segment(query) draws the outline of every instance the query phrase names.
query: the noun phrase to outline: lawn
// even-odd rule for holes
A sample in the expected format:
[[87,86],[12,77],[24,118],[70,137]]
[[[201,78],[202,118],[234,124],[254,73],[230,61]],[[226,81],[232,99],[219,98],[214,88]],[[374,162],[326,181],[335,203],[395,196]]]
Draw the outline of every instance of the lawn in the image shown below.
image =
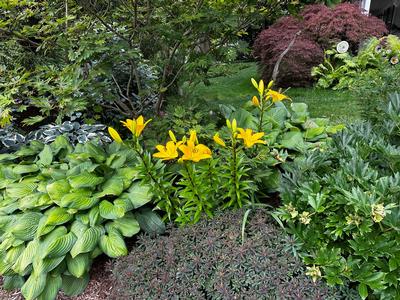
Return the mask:
[[[251,78],[259,78],[256,63],[237,63],[235,64],[218,67],[219,71],[214,73],[221,75],[217,77],[212,78],[209,85],[200,84],[193,90],[193,96],[204,99],[208,102],[231,104],[240,106],[246,101],[250,100],[255,93],[255,90],[250,81]],[[335,121],[339,121],[346,120],[351,121],[360,118],[360,107],[359,103],[355,97],[347,91],[343,91],[323,90],[311,88],[291,88],[285,93],[295,102],[303,102],[307,104],[312,117],[327,117]],[[227,75],[222,75],[222,70]]]

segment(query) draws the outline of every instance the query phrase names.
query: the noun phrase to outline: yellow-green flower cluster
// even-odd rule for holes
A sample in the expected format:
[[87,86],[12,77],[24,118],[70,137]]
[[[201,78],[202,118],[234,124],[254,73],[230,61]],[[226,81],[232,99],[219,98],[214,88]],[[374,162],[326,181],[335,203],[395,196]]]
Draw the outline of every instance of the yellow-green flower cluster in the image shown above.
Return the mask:
[[319,267],[314,265],[312,267],[308,267],[306,268],[307,270],[305,274],[311,277],[314,283],[320,278],[322,277],[322,275]]

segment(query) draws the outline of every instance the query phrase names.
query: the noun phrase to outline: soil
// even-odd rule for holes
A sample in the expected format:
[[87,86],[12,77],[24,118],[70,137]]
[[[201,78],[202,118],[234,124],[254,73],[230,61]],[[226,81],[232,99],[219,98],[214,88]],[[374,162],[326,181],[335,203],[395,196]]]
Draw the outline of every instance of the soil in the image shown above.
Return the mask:
[[[67,297],[60,291],[56,300],[104,300],[108,299],[113,287],[111,279],[111,270],[112,260],[105,256],[99,256],[93,263],[90,273],[91,278],[89,283],[85,291],[81,295],[74,297]],[[0,286],[0,300],[22,300],[24,299],[19,291],[5,291]],[[0,276],[0,283],[2,286],[2,279]]]

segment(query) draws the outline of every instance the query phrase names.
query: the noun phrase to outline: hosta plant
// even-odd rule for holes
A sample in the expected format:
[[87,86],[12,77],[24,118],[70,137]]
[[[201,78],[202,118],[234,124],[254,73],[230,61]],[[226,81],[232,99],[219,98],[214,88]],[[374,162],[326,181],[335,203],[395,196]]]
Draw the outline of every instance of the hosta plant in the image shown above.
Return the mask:
[[301,249],[300,253],[308,267],[308,274],[315,278],[323,277],[330,284],[342,284],[348,280],[358,288],[360,296],[364,299],[399,299],[400,255],[399,229],[400,225],[400,158],[400,95],[393,95],[382,113],[381,122],[374,126],[369,123],[355,124],[334,137],[331,147],[324,152],[315,152],[297,160],[292,165],[286,165],[286,173],[281,190],[283,205],[277,213],[286,225],[287,231],[295,237]]
[[138,233],[141,227],[149,232],[161,232],[164,225],[152,210],[144,207],[152,198],[149,187],[136,180],[139,172],[135,168],[137,157],[132,150],[116,143],[104,147],[91,142],[72,147],[64,136],[58,136],[53,143],[46,145],[35,141],[14,153],[0,154],[0,273],[4,278],[4,286],[8,289],[21,288],[22,295],[27,299],[38,299],[49,300],[54,299],[61,288],[67,296],[77,295],[85,289],[89,279],[88,272],[94,258],[103,253],[111,257],[119,257],[128,253],[124,238],[133,236]]

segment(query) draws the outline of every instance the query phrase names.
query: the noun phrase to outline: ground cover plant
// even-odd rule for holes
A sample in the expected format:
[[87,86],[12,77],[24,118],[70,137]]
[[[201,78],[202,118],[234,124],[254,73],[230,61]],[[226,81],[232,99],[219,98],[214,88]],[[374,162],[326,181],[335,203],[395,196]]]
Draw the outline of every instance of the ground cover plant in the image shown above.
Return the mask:
[[103,253],[111,257],[117,257],[128,254],[124,238],[134,236],[142,228],[148,232],[159,232],[163,230],[164,225],[155,213],[143,206],[153,198],[148,187],[137,181],[139,172],[133,167],[137,156],[132,150],[115,143],[103,147],[91,142],[72,147],[64,136],[58,136],[54,142],[48,145],[35,141],[13,153],[0,155],[1,200],[0,205],[0,232],[1,236],[0,253],[0,273],[3,277],[5,289],[20,288],[25,299],[54,299],[61,288],[66,296],[78,295],[85,289],[89,279],[88,273],[93,259]]
[[381,37],[387,32],[384,22],[375,17],[364,15],[357,4],[342,3],[332,8],[322,5],[309,5],[300,14],[300,19],[292,16],[282,18],[273,25],[260,33],[254,45],[254,55],[259,61],[263,80],[272,77],[274,68],[280,56],[288,47],[292,40],[296,37],[294,44],[281,61],[277,80],[277,84],[281,86],[306,86],[312,84],[311,68],[323,62],[324,50],[330,49],[332,45],[344,40],[350,44],[351,51],[356,51],[360,43],[372,36]]
[[241,231],[244,210],[218,213],[213,219],[203,220],[195,225],[178,228],[172,226],[167,231],[168,235],[156,238],[142,236],[137,247],[127,256],[117,261],[113,270],[115,286],[110,299],[282,299],[357,299],[351,291],[329,288],[322,282],[313,282],[310,277],[305,275],[306,271],[300,261],[292,256],[289,248],[288,238],[284,233],[264,211],[258,210],[252,214],[246,228],[246,238],[242,242]]
[[286,222],[287,231],[295,237],[304,261],[316,278],[322,277],[330,284],[344,284],[347,280],[357,287],[360,295],[364,299],[399,299],[399,245],[398,241],[399,219],[399,135],[400,96],[396,94],[391,97],[389,103],[381,108],[380,121],[375,125],[365,122],[349,125],[348,129],[335,136],[331,147],[327,151],[310,153],[306,158],[299,158],[291,165],[286,165],[288,172],[284,179],[281,191],[283,205],[278,212],[281,219]]

